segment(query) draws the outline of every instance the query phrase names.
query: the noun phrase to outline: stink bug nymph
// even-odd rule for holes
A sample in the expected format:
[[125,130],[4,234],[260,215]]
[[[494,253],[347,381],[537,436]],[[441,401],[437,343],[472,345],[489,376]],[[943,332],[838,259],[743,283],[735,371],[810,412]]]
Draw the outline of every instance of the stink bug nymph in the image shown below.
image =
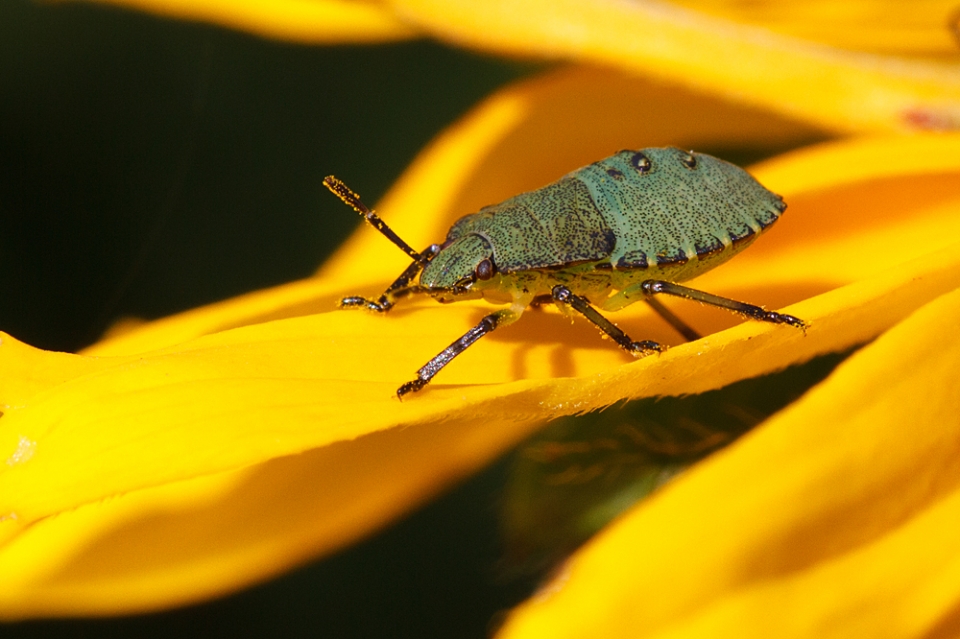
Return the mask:
[[397,397],[422,389],[442,368],[485,334],[516,321],[529,306],[549,301],[565,312],[579,312],[628,352],[638,357],[666,349],[654,341],[634,341],[597,310],[616,311],[643,299],[689,341],[700,336],[654,298],[659,294],[673,295],[724,308],[757,320],[806,328],[799,318],[677,285],[719,265],[744,249],[779,218],[786,207],[781,197],[767,190],[743,169],[711,156],[672,148],[649,148],[638,151],[626,150],[575,171],[545,187],[519,195],[458,219],[443,242],[417,252],[402,240],[341,181],[330,175],[323,184],[414,260],[377,300],[357,296],[341,299],[340,307],[386,312],[403,296],[425,294],[443,302],[480,298],[510,305],[489,315],[423,366],[414,379],[397,388]]

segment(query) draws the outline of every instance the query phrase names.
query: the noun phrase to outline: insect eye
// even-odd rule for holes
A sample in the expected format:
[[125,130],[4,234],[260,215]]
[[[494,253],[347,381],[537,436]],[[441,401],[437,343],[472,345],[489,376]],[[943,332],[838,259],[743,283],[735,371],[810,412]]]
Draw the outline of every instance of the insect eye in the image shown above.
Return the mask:
[[649,172],[651,168],[651,161],[643,152],[637,152],[632,157],[630,161],[632,166],[639,172],[642,174]]
[[681,158],[681,162],[687,169],[693,170],[697,168],[697,160],[693,153],[689,152]]
[[495,273],[495,268],[492,262],[489,258],[485,258],[475,267],[475,275],[477,279],[483,281],[491,279]]

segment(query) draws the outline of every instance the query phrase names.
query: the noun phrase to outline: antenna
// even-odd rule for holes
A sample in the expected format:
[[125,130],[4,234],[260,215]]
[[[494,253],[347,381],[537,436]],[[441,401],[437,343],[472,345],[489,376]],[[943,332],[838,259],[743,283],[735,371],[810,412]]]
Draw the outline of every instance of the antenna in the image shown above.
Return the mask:
[[428,257],[416,251],[405,242],[372,210],[367,207],[360,199],[359,195],[351,190],[344,182],[332,175],[324,178],[323,184],[327,188],[343,202],[352,208],[358,213],[371,225],[411,258],[422,264],[429,261]]

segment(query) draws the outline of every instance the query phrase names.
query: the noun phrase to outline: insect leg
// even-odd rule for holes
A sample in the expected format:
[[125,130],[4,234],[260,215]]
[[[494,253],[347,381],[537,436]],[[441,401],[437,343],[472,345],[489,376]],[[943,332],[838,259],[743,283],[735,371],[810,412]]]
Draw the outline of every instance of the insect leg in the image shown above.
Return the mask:
[[701,338],[701,335],[660,302],[652,297],[643,300],[668,323],[688,341],[694,341]]
[[727,309],[739,314],[758,320],[778,324],[787,324],[804,330],[807,325],[803,320],[790,315],[765,310],[761,307],[714,295],[662,280],[647,280],[641,283],[642,292],[649,298],[657,294],[666,294],[693,300],[721,308]]
[[568,305],[581,314],[617,343],[623,349],[635,355],[652,351],[661,352],[665,350],[663,346],[655,342],[647,340],[641,341],[634,341],[624,332],[593,308],[585,298],[576,295],[567,287],[563,285],[555,285],[552,290],[552,297],[557,304]]
[[352,208],[363,217],[373,227],[409,256],[423,265],[427,261],[422,254],[418,253],[398,236],[375,212],[367,207],[360,199],[359,195],[354,192],[336,177],[331,175],[324,178],[323,185],[343,202]]
[[696,341],[701,335],[660,302],[654,298],[646,295],[641,287],[642,283],[637,283],[626,288],[604,301],[600,308],[609,311],[618,311],[642,299],[672,327],[688,341]]
[[440,250],[439,245],[434,244],[427,248],[420,255],[424,258],[423,262],[418,260],[411,263],[377,300],[373,300],[360,296],[351,296],[340,299],[339,308],[364,308],[377,312],[386,312],[394,305],[397,299],[423,291],[420,286],[411,286],[410,282],[414,280],[423,268],[423,265],[433,258]]
[[486,316],[474,327],[432,359],[417,372],[417,378],[400,386],[397,391],[397,397],[402,400],[403,396],[409,393],[418,391],[424,387],[439,371],[480,338],[499,327],[513,322],[519,317],[519,313],[510,308],[501,310]]

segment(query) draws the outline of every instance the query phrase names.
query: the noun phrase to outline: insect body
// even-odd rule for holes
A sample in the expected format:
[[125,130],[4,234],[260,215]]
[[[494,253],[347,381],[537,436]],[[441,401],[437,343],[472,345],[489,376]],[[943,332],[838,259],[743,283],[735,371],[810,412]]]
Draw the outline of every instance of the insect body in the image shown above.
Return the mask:
[[759,320],[805,328],[803,320],[678,285],[734,257],[775,221],[786,208],[781,198],[763,187],[742,169],[711,156],[672,148],[649,148],[638,151],[624,151],[575,171],[548,186],[519,195],[461,218],[451,228],[444,243],[418,253],[402,240],[344,184],[330,175],[323,183],[412,258],[413,262],[377,300],[360,297],[343,298],[341,307],[387,312],[401,296],[426,293],[443,303],[478,297],[510,305],[489,315],[421,368],[415,379],[400,386],[397,397],[422,389],[443,367],[483,335],[517,320],[530,305],[550,301],[567,313],[573,311],[583,315],[625,350],[639,357],[665,348],[652,341],[634,341],[598,312],[618,310],[643,299],[688,339],[700,337],[654,298],[658,293],[679,296],[724,308]]

